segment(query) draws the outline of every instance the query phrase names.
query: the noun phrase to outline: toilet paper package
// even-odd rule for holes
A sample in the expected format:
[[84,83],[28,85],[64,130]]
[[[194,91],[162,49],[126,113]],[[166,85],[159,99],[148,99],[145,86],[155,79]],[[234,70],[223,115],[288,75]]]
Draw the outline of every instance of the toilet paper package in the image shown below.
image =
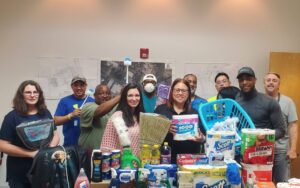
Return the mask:
[[199,136],[198,127],[198,121],[199,123],[198,115],[196,114],[193,114],[189,115],[173,115],[172,120],[172,124],[174,124],[176,126],[177,130],[176,134],[175,134],[173,139],[176,140],[187,140],[192,139],[196,136]]
[[206,149],[206,153],[208,156],[212,153],[221,153],[224,155],[224,159],[227,160],[234,159],[235,153],[235,132],[233,131],[218,131],[208,130],[207,132]]
[[198,187],[202,188],[207,187],[213,187],[228,188],[231,186],[230,185],[226,178],[226,171],[227,167],[226,165],[222,166],[215,167],[208,165],[184,165],[179,168],[181,169],[179,170],[192,172],[194,176],[193,181],[194,179],[194,186],[192,187],[198,188]]

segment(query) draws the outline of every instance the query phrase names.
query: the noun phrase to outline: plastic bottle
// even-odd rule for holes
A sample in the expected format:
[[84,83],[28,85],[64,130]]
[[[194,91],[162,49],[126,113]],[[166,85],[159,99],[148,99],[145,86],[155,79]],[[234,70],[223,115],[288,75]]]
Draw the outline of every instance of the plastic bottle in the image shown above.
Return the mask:
[[101,169],[102,163],[102,152],[99,150],[93,150],[92,157],[92,171],[91,180],[94,182],[101,182],[102,180],[102,167]]
[[135,169],[139,168],[141,164],[140,165],[140,160],[136,156],[132,154],[132,150],[129,148],[124,148],[123,150],[123,154],[121,158],[121,169]]
[[168,144],[168,142],[164,142],[163,146],[161,148],[160,154],[161,152],[160,163],[163,164],[171,164],[171,148]]
[[88,188],[90,187],[88,178],[87,177],[83,168],[81,168],[78,176],[75,182],[74,187],[75,188]]
[[144,144],[142,147],[141,151],[140,152],[141,167],[143,168],[145,164],[150,164],[151,162],[151,149],[149,145],[148,144]]
[[158,144],[154,144],[152,148],[151,155],[151,164],[160,164],[160,159],[161,155],[160,150],[160,146]]

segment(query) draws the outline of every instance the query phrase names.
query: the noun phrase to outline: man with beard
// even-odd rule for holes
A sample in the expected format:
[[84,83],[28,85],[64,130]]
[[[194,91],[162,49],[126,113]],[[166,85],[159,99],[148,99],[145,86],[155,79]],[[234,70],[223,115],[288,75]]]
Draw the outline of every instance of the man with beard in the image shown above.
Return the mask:
[[153,113],[156,106],[157,96],[156,97],[157,85],[157,81],[156,77],[152,74],[146,74],[143,78],[142,84],[143,88],[142,96],[143,100],[143,104],[145,111],[145,112],[149,113]]
[[54,115],[54,121],[55,125],[60,126],[58,125],[63,125],[64,144],[63,143],[64,146],[77,145],[79,136],[80,134],[80,121],[81,107],[84,101],[87,102],[94,102],[94,99],[86,95],[87,83],[85,78],[80,76],[74,76],[71,82],[71,87],[74,93],[61,99],[58,104],[57,108]]
[[200,105],[205,103],[208,101],[205,99],[200,97],[195,94],[197,87],[197,79],[196,75],[192,74],[187,74],[184,76],[184,80],[185,80],[189,83],[191,90],[191,100],[192,108],[196,110],[197,112],[198,110]]
[[255,125],[256,128],[266,128],[275,130],[275,139],[277,140],[283,137],[285,133],[285,126],[280,107],[277,101],[266,95],[257,91],[255,87],[256,79],[254,71],[249,67],[242,67],[238,72],[237,78],[239,83],[239,86],[241,90],[240,96],[237,98],[237,102],[240,104],[250,117]]
[[284,120],[287,126],[286,134],[283,138],[276,141],[275,146],[275,157],[273,169],[273,178],[275,182],[286,182],[289,178],[289,164],[287,158],[291,160],[295,159],[297,156],[296,150],[297,146],[298,128],[297,123],[298,119],[295,105],[292,99],[286,96],[279,92],[280,82],[280,75],[276,73],[267,73],[264,80],[265,93],[269,96],[276,100],[279,104],[284,117]]

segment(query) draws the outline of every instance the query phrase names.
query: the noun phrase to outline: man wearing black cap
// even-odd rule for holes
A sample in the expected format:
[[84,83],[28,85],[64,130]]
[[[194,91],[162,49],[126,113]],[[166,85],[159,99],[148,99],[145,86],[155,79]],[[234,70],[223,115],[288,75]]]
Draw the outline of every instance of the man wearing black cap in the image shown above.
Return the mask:
[[264,94],[259,92],[255,89],[256,79],[254,71],[249,67],[242,67],[238,72],[237,78],[239,83],[239,86],[241,90],[241,94],[237,99],[237,101],[244,109],[248,114],[254,123],[256,128],[266,128],[275,130],[275,140],[282,138],[284,136],[286,128],[284,127],[286,126],[284,122],[280,107],[277,101],[268,96]]
[[87,102],[94,102],[94,99],[86,95],[86,93],[87,83],[85,78],[80,76],[74,76],[71,82],[71,87],[73,91],[73,94],[65,97],[60,100],[54,115],[54,121],[57,126],[62,125],[63,125],[64,144],[62,145],[66,146],[73,145],[77,145],[79,136],[80,136],[80,121],[81,107],[84,101]]

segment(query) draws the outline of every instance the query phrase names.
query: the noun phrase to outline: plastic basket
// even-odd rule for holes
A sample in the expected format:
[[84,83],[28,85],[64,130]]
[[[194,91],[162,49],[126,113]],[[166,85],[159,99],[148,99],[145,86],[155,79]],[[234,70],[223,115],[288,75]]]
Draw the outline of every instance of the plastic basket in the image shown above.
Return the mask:
[[[255,126],[251,119],[241,106],[235,101],[231,99],[220,99],[214,101],[203,104],[200,106],[198,112],[202,122],[203,126],[204,127],[206,131],[211,129],[216,122],[222,122],[226,120],[228,118],[236,117],[240,120],[237,124],[236,130],[239,136],[241,137],[241,130],[244,128],[255,128]],[[239,147],[241,144],[241,142],[237,142],[235,147]]]

